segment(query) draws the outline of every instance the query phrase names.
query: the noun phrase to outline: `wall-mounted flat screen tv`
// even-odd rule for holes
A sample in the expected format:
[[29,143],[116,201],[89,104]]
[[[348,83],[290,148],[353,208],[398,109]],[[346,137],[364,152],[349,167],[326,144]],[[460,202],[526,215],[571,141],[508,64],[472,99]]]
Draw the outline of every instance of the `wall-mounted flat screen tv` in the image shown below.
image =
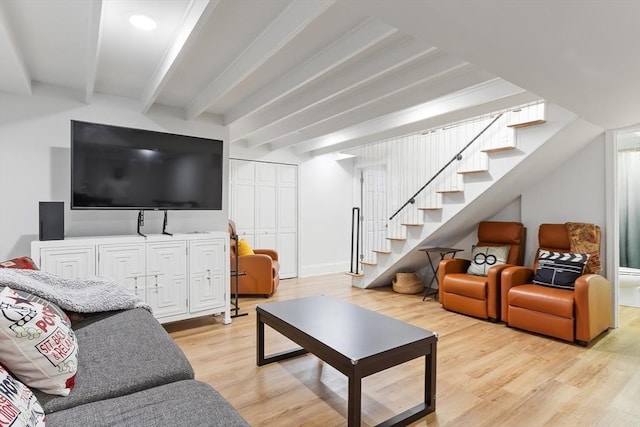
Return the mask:
[[71,209],[187,210],[222,210],[222,197],[223,141],[219,140],[71,120]]

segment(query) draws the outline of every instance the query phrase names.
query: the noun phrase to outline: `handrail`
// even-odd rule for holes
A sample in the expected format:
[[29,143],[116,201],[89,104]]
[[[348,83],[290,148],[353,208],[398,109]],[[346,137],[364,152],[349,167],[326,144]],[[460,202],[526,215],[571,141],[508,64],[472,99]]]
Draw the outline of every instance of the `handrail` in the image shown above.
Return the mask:
[[[360,230],[360,207],[353,207],[352,210],[351,240],[351,261],[350,272],[358,275],[359,256]],[[355,252],[355,258],[354,255],[354,240],[356,249]],[[354,270],[354,264],[355,266],[355,273]]]
[[415,197],[417,196],[430,184],[452,163],[457,160],[461,160],[463,152],[470,146],[504,114],[500,113],[483,129],[468,143],[450,160],[432,177],[412,196],[388,219],[391,220],[401,212],[407,205],[415,203]]

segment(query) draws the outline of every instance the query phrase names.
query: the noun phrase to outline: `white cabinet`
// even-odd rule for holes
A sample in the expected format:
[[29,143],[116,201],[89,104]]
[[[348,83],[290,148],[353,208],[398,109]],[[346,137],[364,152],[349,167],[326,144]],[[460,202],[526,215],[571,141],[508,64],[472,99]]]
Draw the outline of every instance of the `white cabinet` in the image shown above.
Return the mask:
[[297,252],[298,204],[297,197],[298,187],[297,166],[293,165],[231,159],[230,164],[230,218],[236,223],[236,230],[240,238],[245,239],[255,248],[265,248],[274,249],[279,253],[280,271],[280,278],[297,277]]
[[[98,268],[97,275],[110,278],[118,283],[122,286],[132,291],[141,298],[145,300],[145,252],[146,244],[142,242],[138,243],[118,244],[108,244],[98,245]],[[83,277],[79,275],[75,277]]]
[[96,275],[95,263],[96,253],[96,248],[92,245],[79,245],[67,248],[62,248],[55,246],[45,247],[38,254],[38,258],[34,258],[32,253],[32,259],[38,259],[40,269],[63,277],[69,278]]
[[223,323],[230,323],[229,279],[228,246],[228,234],[224,232],[146,236],[116,236],[73,238],[56,241],[34,241],[31,245],[31,256],[42,270],[70,278],[83,277],[98,275],[110,278],[133,292],[151,306],[155,317],[162,322],[167,322],[210,314],[224,313]]
[[219,240],[198,240],[190,242],[189,271],[190,272],[189,279],[190,284],[189,291],[189,308],[191,313],[196,313],[213,309],[224,304],[226,286],[225,278],[229,275],[225,272],[225,268],[228,264],[228,258],[225,253],[225,243]]
[[145,300],[152,308],[157,318],[164,318],[182,315],[188,313],[187,288],[187,271],[186,264],[187,260],[186,241],[178,240],[174,241],[147,243],[146,265]]
[[110,244],[98,244],[98,275],[108,277],[130,290],[151,306],[155,316],[160,319],[188,314],[187,300],[186,240],[170,240],[161,242]]

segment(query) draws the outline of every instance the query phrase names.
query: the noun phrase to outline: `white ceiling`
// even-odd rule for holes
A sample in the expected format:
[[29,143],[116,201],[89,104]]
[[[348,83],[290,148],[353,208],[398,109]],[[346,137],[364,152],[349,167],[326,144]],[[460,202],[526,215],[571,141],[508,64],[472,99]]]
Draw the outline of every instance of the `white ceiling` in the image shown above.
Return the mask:
[[[79,92],[88,104],[97,93],[134,98],[144,113],[158,105],[176,107],[188,120],[200,116],[228,124],[232,143],[272,150],[291,149],[298,153],[322,154],[425,129],[541,98],[557,103],[605,130],[640,125],[640,0],[485,0],[481,1],[353,0],[0,0],[0,91],[30,95],[43,83]],[[128,24],[130,14],[145,14],[157,21],[157,28],[147,33]]]

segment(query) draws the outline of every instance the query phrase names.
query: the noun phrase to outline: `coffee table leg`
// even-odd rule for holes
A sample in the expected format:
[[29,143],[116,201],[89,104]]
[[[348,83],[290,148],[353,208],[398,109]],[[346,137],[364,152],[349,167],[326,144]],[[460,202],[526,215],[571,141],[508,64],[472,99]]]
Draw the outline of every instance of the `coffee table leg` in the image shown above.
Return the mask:
[[256,357],[257,365],[260,366],[294,357],[308,353],[307,349],[301,348],[281,352],[265,356],[265,324],[272,327],[274,326],[270,324],[268,317],[266,318],[267,322],[265,323],[265,318],[258,309],[257,314],[257,334]]
[[425,357],[425,379],[424,390],[425,394],[424,398],[424,402],[428,412],[432,412],[435,411],[436,385],[436,347],[436,342],[431,345],[431,351]]
[[348,382],[348,427],[359,427],[361,418],[361,377],[354,375],[349,377]]
[[264,324],[261,315],[258,311],[257,316],[257,323],[256,321],[257,327],[257,366],[261,366],[265,364],[264,349]]

